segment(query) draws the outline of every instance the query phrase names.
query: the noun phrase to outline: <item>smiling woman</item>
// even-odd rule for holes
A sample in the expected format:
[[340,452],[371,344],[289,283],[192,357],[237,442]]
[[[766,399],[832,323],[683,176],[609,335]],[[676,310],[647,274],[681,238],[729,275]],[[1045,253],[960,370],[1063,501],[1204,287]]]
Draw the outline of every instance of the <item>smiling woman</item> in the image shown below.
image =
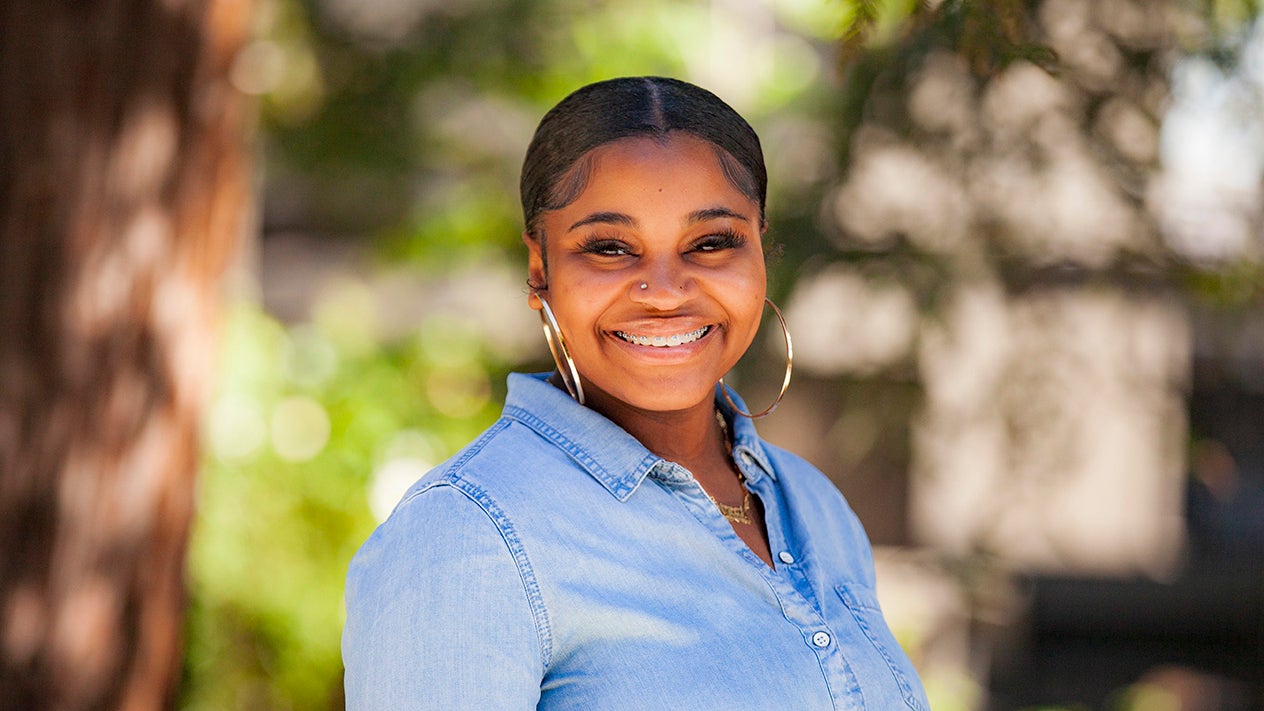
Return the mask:
[[863,709],[928,708],[918,676],[890,634],[875,601],[872,555],[863,529],[840,494],[814,466],[760,440],[742,403],[720,380],[752,343],[766,302],[763,245],[766,174],[758,139],[747,123],[712,93],[681,81],[647,76],[598,82],[570,95],[544,117],[528,150],[522,180],[531,307],[541,311],[558,368],[553,374],[511,375],[503,417],[480,438],[418,481],[358,553],[349,571],[343,648],[348,709],[693,709],[728,708]]
[[533,306],[540,309],[546,299],[561,329],[581,380],[587,385],[587,405],[619,421],[621,410],[693,413],[692,419],[714,428],[711,403],[717,382],[738,360],[755,336],[766,292],[759,206],[728,182],[712,144],[682,131],[662,137],[626,137],[592,150],[590,176],[582,193],[568,205],[548,211],[539,218],[537,231],[526,235]]

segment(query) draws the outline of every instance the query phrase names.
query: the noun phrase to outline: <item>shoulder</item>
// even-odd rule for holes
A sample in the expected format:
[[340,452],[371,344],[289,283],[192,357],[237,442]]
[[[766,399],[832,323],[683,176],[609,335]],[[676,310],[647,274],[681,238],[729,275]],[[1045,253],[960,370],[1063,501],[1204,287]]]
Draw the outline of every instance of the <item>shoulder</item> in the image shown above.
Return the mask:
[[823,504],[835,507],[841,507],[850,513],[851,509],[835,484],[815,466],[799,455],[765,441],[760,441],[776,474],[778,481],[782,488],[796,495],[806,496]]
[[533,567],[513,521],[487,487],[461,476],[461,467],[452,461],[432,471],[413,486],[388,517],[360,547],[349,566],[346,584],[347,624],[344,633],[344,652],[358,642],[375,647],[375,640],[419,637],[425,629],[428,640],[437,637],[455,638],[459,631],[439,634],[435,615],[450,620],[497,619],[509,627],[513,618],[523,638],[530,638],[537,664],[547,665],[551,643],[548,619]]
[[433,470],[421,483],[429,479],[440,479],[455,483],[476,483],[494,486],[502,479],[518,480],[522,471],[566,465],[569,469],[574,457],[535,428],[528,426],[518,418],[503,416],[476,439]]
[[531,441],[537,438],[523,428],[502,418],[446,461],[431,470],[411,486],[388,517],[371,535],[354,557],[348,580],[348,592],[363,581],[396,575],[411,575],[424,566],[430,579],[437,579],[435,572],[450,567],[458,578],[468,570],[471,557],[484,561],[499,560],[514,581],[531,579],[531,568],[511,512],[521,508],[513,504],[524,488],[522,471],[547,455],[547,450]]
[[404,494],[386,523],[405,526],[412,519],[423,523],[439,513],[429,509],[441,508],[444,515],[482,516],[486,521],[500,526],[506,508],[516,508],[513,504],[518,499],[531,496],[541,482],[541,474],[551,473],[555,476],[570,468],[568,457],[534,431],[511,419],[502,417],[475,439],[421,477]]
[[469,570],[465,563],[474,558],[490,563],[496,561],[509,574],[520,564],[513,554],[514,541],[506,536],[507,522],[498,519],[495,502],[449,479],[428,475],[409,492],[386,520],[377,527],[356,553],[349,568],[347,584],[347,598],[388,596],[387,591],[403,586],[416,590],[415,583],[419,580],[456,582]]
[[[552,643],[549,620],[529,563],[508,519],[499,519],[493,505],[450,481],[437,477],[414,489],[356,553],[348,571],[345,595],[346,613],[342,643],[348,709],[407,708],[455,708],[478,699],[487,702],[473,704],[485,708],[534,708],[540,681],[550,662]],[[470,673],[468,659],[486,659],[486,669],[495,669],[496,684],[488,684],[489,677]]]
[[371,535],[355,556],[348,578],[348,592],[363,579],[373,581],[423,566],[431,572],[451,565],[459,578],[470,555],[499,558],[513,567],[511,579],[528,585],[527,595],[536,603],[532,587],[535,573],[524,542],[523,521],[549,496],[548,480],[574,476],[567,458],[533,431],[512,420],[502,417],[473,441],[424,475],[408,489],[387,519]]
[[357,560],[407,550],[410,558],[430,565],[443,564],[452,556],[459,562],[462,556],[448,554],[477,543],[503,550],[519,568],[529,566],[511,513],[522,510],[518,500],[531,495],[533,487],[524,472],[539,469],[551,458],[550,447],[542,446],[539,436],[503,417],[469,444],[415,482],[403,496],[390,515],[372,534],[357,556]]

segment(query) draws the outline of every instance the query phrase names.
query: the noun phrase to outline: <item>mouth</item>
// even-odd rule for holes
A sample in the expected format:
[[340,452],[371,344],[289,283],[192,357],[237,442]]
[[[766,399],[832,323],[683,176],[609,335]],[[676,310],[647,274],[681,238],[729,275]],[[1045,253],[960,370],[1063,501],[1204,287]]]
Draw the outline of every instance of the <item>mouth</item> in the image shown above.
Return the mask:
[[655,335],[651,336],[635,334],[622,331],[613,331],[614,335],[623,340],[634,345],[658,348],[671,348],[697,341],[709,333],[712,328],[711,326],[705,326],[696,330],[684,333],[665,335]]

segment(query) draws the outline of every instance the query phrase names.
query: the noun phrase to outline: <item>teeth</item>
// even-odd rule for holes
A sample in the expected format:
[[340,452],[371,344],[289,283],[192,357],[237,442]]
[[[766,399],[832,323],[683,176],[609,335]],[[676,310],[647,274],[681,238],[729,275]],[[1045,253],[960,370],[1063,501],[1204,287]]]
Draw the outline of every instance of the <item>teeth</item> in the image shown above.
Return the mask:
[[635,335],[620,331],[614,332],[618,337],[636,345],[656,347],[673,347],[693,342],[699,339],[707,333],[710,327],[707,326],[688,333],[680,334],[647,336]]

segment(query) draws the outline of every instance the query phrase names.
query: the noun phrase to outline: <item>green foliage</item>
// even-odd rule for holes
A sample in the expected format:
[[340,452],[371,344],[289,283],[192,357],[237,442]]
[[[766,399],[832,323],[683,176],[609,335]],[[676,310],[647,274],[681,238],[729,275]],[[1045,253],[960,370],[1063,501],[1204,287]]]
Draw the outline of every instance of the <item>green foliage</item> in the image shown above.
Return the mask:
[[951,38],[950,45],[957,49],[977,76],[990,76],[1017,60],[1026,60],[1051,71],[1056,67],[1057,55],[1047,46],[1035,41],[1026,0],[1001,0],[994,2],[980,2],[969,0],[945,0],[938,12],[944,27]]
[[1209,305],[1228,311],[1242,311],[1256,308],[1264,299],[1264,265],[1252,260],[1239,259],[1217,268],[1201,268],[1192,264],[1183,268],[1181,274],[1184,290]]
[[242,303],[229,316],[223,336],[222,383],[208,419],[206,459],[191,557],[193,597],[182,708],[216,710],[238,708],[335,708],[341,703],[339,638],[342,624],[342,587],[348,560],[376,523],[369,506],[376,485],[393,498],[403,482],[381,481],[391,461],[416,462],[408,472],[420,473],[476,435],[498,414],[492,379],[503,380],[504,366],[452,321],[431,320],[413,339],[377,346],[344,327],[356,314],[325,318],[326,323],[287,329],[254,307]]
[[1261,9],[1259,0],[1202,0],[1204,13],[1209,16],[1215,25],[1222,28],[1233,29],[1249,23],[1254,18],[1259,15]]

